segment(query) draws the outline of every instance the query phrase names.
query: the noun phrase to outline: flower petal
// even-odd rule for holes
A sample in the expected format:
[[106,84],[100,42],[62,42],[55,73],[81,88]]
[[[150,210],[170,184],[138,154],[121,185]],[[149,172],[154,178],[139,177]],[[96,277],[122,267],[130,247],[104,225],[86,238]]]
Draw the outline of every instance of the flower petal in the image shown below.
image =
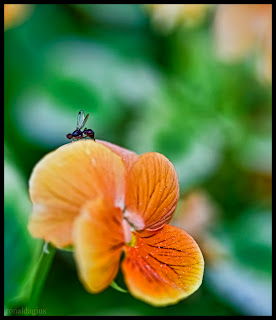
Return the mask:
[[146,228],[150,230],[155,230],[161,227],[170,221],[179,197],[179,187],[177,174],[171,162],[166,157],[158,153],[150,152],[141,155],[131,168],[127,177],[126,194],[126,209],[125,216],[134,226],[138,231]]
[[114,279],[118,271],[120,258],[123,246],[125,244],[122,224],[123,216],[121,209],[115,207],[101,198],[89,201],[83,208],[80,215],[76,219],[74,225],[74,230],[75,258],[77,263],[79,275],[84,285],[88,291],[95,293],[105,289]]
[[67,144],[61,147],[47,155],[37,164],[32,173],[29,184],[30,188],[30,195],[33,205],[33,210],[29,225],[29,230],[34,237],[42,238],[46,241],[52,242],[55,246],[60,247],[66,246],[72,244],[72,225],[74,220],[79,213],[81,208],[86,202],[99,196],[112,200],[115,206],[123,206],[125,189],[125,169],[121,158],[109,149],[101,144],[90,140],[84,140]]
[[180,228],[174,227],[166,224],[161,230],[149,233],[148,231],[144,232],[140,235],[136,234],[136,244],[132,247],[126,247],[126,257],[122,264],[122,268],[127,286],[132,294],[136,297],[146,302],[156,306],[163,306],[176,303],[180,300],[190,295],[200,287],[202,281],[204,266],[204,261],[200,250],[193,238]]
[[139,156],[135,153],[127,149],[123,148],[119,146],[103,140],[99,140],[97,139],[96,141],[104,145],[110,149],[121,157],[126,167],[127,171],[129,171],[129,170],[133,164],[137,161],[138,157]]

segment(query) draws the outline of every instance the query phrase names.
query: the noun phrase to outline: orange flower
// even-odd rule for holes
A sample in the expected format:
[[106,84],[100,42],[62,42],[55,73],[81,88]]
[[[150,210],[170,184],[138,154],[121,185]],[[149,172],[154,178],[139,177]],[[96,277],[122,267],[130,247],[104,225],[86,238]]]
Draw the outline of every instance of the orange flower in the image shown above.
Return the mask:
[[258,61],[258,66],[261,77],[271,82],[272,76],[272,4],[235,4],[227,5],[223,5],[219,5],[216,15],[215,24],[215,33],[218,53],[220,57],[226,60],[236,60],[241,59],[249,54],[249,52],[255,49],[259,50]]
[[33,210],[29,225],[29,229],[32,235],[50,242],[58,248],[73,245],[79,276],[88,292],[96,293],[108,287],[115,277],[118,271],[121,254],[126,253],[122,265],[122,269],[127,286],[133,295],[153,305],[160,306],[175,303],[193,293],[200,286],[203,276],[204,262],[200,249],[191,236],[181,229],[167,224],[171,219],[179,197],[179,186],[175,169],[166,157],[158,153],[146,153],[138,157],[135,153],[107,142],[98,140],[96,141],[84,140],[65,145],[45,156],[35,167],[30,179],[30,195],[33,205]]

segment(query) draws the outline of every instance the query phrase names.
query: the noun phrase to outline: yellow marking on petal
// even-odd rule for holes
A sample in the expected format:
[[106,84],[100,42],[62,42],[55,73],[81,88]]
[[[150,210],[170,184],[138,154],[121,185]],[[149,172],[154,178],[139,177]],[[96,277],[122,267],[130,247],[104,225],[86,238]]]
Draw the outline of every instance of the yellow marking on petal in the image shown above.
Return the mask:
[[131,238],[131,239],[129,243],[127,243],[128,246],[133,247],[136,245],[137,240],[135,235],[132,231]]

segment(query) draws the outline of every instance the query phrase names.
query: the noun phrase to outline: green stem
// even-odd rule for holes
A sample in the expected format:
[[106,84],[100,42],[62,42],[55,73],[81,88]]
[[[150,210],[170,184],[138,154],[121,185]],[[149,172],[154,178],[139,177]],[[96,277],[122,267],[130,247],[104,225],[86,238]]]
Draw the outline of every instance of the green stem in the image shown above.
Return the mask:
[[111,287],[120,292],[127,293],[128,291],[122,288],[114,281],[110,284]]
[[38,263],[37,268],[32,280],[32,287],[29,300],[27,304],[27,308],[36,308],[39,300],[40,295],[42,291],[47,275],[53,260],[54,255],[56,251],[56,249],[49,243],[43,247],[43,250]]

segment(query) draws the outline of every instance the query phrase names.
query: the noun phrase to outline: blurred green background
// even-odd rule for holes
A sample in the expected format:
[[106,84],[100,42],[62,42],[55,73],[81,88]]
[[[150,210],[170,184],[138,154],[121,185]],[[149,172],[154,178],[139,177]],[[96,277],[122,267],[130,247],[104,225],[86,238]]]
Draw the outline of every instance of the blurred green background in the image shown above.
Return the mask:
[[[33,5],[24,20],[6,29],[4,36],[4,142],[5,177],[4,254],[5,305],[7,309],[22,306],[30,291],[32,277],[42,249],[42,242],[31,238],[27,230],[28,218],[32,210],[28,194],[28,181],[33,167],[44,155],[68,141],[65,135],[75,129],[77,112],[81,109],[90,114],[87,126],[95,131],[95,139],[103,139],[130,149],[140,154],[149,151],[161,152],[173,162],[178,173],[181,190],[181,201],[198,190],[204,193],[216,209],[216,217],[208,217],[200,232],[191,233],[201,247],[213,240],[204,255],[206,266],[202,287],[190,297],[173,306],[156,308],[135,299],[129,294],[110,288],[97,295],[87,293],[77,278],[75,266],[71,252],[57,251],[37,307],[46,310],[46,315],[271,315],[272,305],[271,280],[272,276],[271,221],[272,158],[271,87],[256,77],[254,55],[235,63],[225,64],[217,58],[214,44],[213,25],[216,8],[211,8],[202,22],[192,27],[178,26],[164,33],[154,25],[150,11],[142,5]],[[125,288],[121,272],[115,282]],[[184,214],[178,205],[177,216]],[[204,216],[207,205],[200,212]]]

